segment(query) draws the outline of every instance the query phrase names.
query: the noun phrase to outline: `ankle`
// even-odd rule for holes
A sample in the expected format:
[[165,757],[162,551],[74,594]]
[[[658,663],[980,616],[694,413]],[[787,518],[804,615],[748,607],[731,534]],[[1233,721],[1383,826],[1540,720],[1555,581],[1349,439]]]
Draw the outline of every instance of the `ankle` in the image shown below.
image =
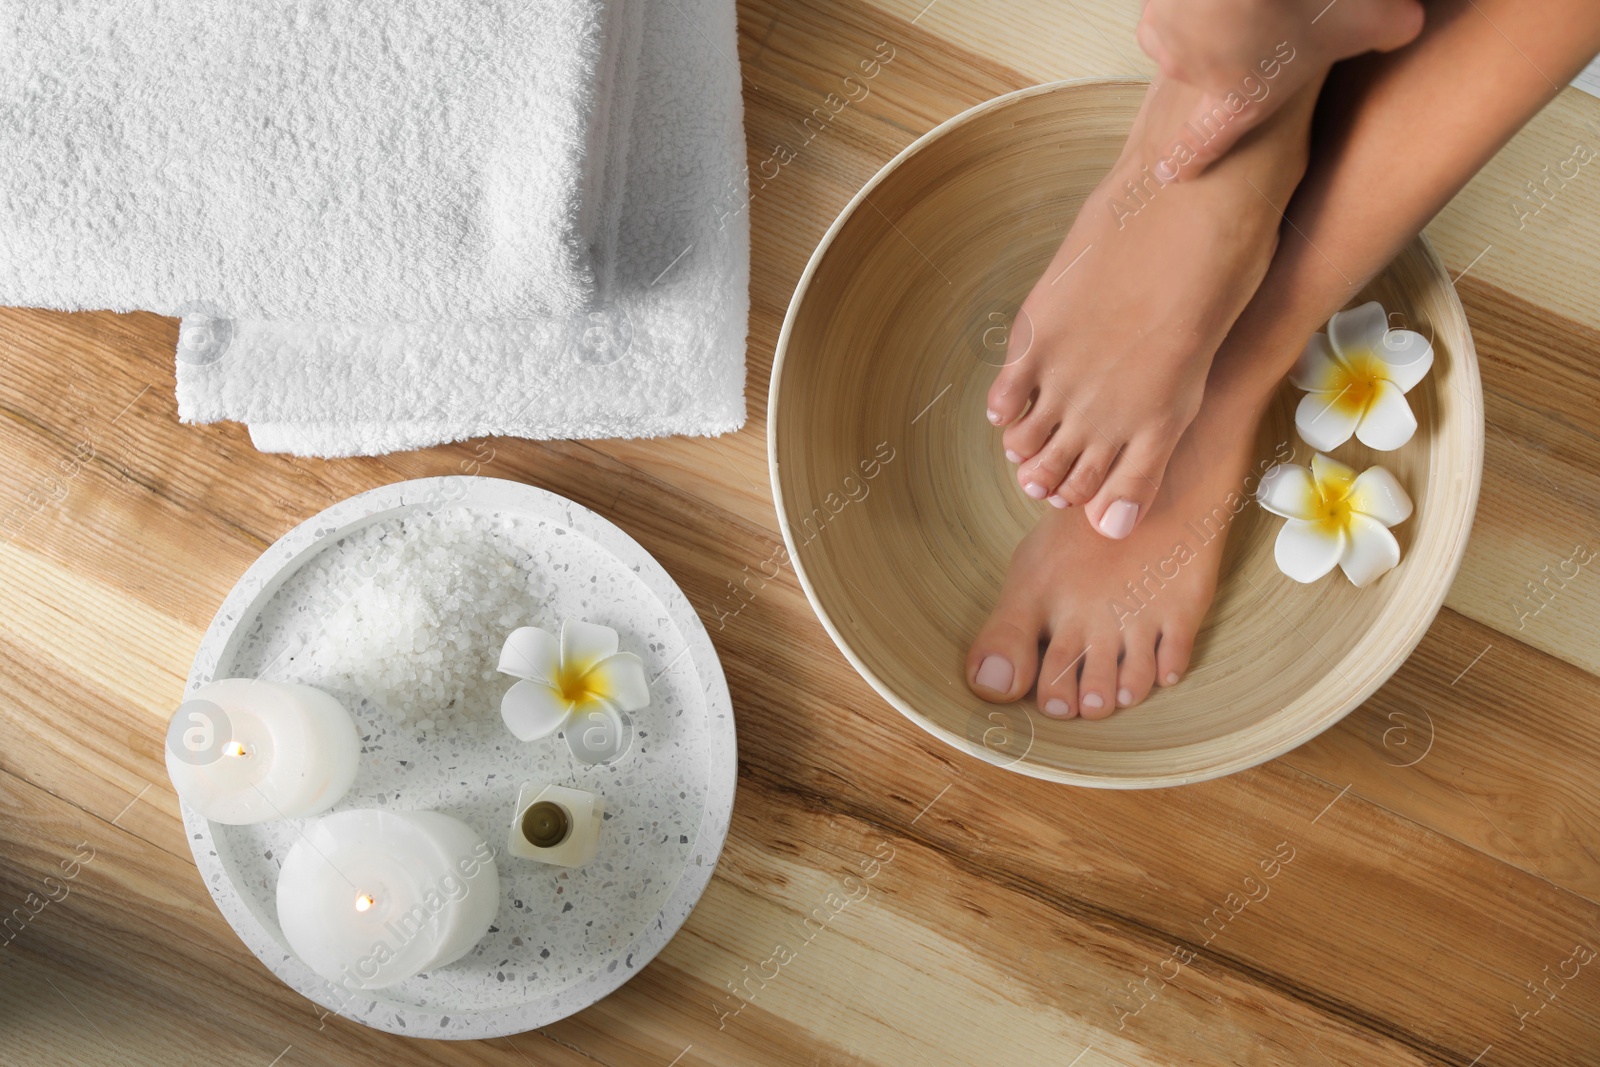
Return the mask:
[[1308,339],[1324,321],[1321,317],[1312,322],[1310,307],[1289,299],[1274,299],[1275,293],[1269,291],[1273,280],[1271,271],[1253,300],[1237,320],[1212,365],[1206,388],[1207,403],[1216,405],[1223,417],[1253,424],[1264,411],[1300,355]]
[[1184,170],[1207,153],[1207,146],[1226,131],[1196,126],[1194,117],[1216,100],[1197,87],[1163,77],[1155,78],[1113,171],[1118,183],[1146,175],[1154,182],[1166,184],[1179,180],[1194,181],[1216,176],[1220,172],[1232,172],[1235,182],[1242,176],[1265,190],[1269,184],[1283,189],[1285,200],[1304,172],[1308,160],[1311,118],[1328,68],[1323,67],[1264,118],[1252,115],[1249,109],[1261,107],[1261,101],[1240,99],[1216,104],[1212,111],[1219,125],[1231,121],[1246,130],[1235,144],[1196,175]]

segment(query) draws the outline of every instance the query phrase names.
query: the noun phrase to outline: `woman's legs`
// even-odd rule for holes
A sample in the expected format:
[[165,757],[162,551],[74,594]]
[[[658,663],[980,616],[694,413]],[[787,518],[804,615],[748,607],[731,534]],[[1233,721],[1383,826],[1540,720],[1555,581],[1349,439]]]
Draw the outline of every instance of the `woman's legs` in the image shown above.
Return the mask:
[[[1054,714],[1099,717],[1182,674],[1193,639],[1212,598],[1223,537],[1200,541],[1190,524],[1249,493],[1250,445],[1261,413],[1308,337],[1382,268],[1516,131],[1600,48],[1600,5],[1581,0],[1552,0],[1536,12],[1507,0],[1441,0],[1429,8],[1427,26],[1416,43],[1400,52],[1350,61],[1330,77],[1310,170],[1296,195],[1272,266],[1214,360],[1200,411],[1174,453],[1169,474],[1135,537],[1115,545],[1098,540],[1076,511],[1047,515],[1017,550],[1004,593],[968,655],[967,678],[975,693],[995,702],[1021,699],[1038,680],[1041,707]],[[1129,585],[1151,591],[1142,601],[1127,598]]]
[[1539,4],[1519,4],[1511,0],[1439,0],[1429,6],[1426,27],[1416,43],[1400,52],[1356,59],[1335,67],[1322,94],[1312,166],[1293,199],[1274,260],[1256,298],[1241,317],[1252,334],[1273,338],[1277,361],[1248,369],[1240,365],[1208,381],[1208,388],[1269,394],[1297,358],[1301,344],[1389,262],[1514,134],[1555,96],[1600,49],[1600,5],[1587,0],[1548,0]]

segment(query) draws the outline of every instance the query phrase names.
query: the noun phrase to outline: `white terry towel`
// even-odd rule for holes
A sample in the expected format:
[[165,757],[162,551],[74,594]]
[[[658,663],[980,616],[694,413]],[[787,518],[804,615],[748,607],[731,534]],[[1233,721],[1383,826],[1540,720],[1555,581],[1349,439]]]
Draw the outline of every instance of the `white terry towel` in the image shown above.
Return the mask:
[[144,309],[172,315],[196,307],[227,316],[369,322],[505,318],[584,306],[610,271],[617,228],[610,133],[627,127],[613,112],[631,105],[640,16],[636,0],[79,0],[70,4],[0,1],[0,304],[70,309]]
[[260,450],[324,456],[375,454],[486,435],[552,438],[719,434],[744,424],[744,353],[749,302],[748,194],[733,0],[652,0],[645,9],[614,300],[594,310],[499,324],[444,323],[357,327],[319,323],[185,319],[180,337],[177,382],[180,416],[186,421],[243,420]]

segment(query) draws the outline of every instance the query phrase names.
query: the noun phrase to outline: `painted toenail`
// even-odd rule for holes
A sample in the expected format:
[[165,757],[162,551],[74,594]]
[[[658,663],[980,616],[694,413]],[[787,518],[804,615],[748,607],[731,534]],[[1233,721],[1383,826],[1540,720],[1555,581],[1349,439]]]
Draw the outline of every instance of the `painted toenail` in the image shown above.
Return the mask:
[[1024,488],[1027,495],[1036,500],[1042,499],[1047,495],[1048,491],[1045,486],[1034,483],[1028,483]]
[[1177,672],[1170,672],[1166,675],[1165,682],[1169,685],[1175,684],[1179,681],[1179,676]]
[[991,655],[985,658],[980,665],[975,678],[976,685],[997,693],[1004,693],[1008,691],[1012,683],[1014,672],[1012,665],[1001,656]]
[[1004,454],[1006,459],[1013,464],[1017,464],[1022,462],[1023,457],[1017,453],[1011,450],[1006,450]]
[[1101,520],[1099,528],[1102,534],[1113,539],[1123,539],[1132,532],[1139,510],[1138,503],[1120,498],[1108,507]]
[[1001,421],[1002,417],[1001,413],[993,409],[987,409],[987,419],[993,424],[997,424]]
[[1133,703],[1134,695],[1130,689],[1123,687],[1118,690],[1117,697],[1119,706],[1126,707]]
[[1081,698],[1081,702],[1084,707],[1092,709],[1098,709],[1104,706],[1104,700],[1098,693],[1088,693]]
[[1052,495],[1047,498],[1049,503],[1053,506],[1059,509],[1064,509],[1071,506],[1069,502],[1057,495]]
[[1068,717],[1071,712],[1070,706],[1065,701],[1058,698],[1052,698],[1046,702],[1043,710],[1049,715],[1057,717]]

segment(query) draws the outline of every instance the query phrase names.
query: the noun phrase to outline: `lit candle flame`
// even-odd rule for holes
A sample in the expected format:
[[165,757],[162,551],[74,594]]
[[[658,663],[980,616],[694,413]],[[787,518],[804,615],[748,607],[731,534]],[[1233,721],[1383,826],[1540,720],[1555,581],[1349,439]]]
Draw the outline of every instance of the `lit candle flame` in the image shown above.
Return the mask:
[[375,902],[373,897],[367,894],[361,894],[356,898],[355,905],[355,909],[359,912],[364,912],[368,910],[373,906]]
[[235,740],[227,743],[223,748],[224,754],[233,757],[242,757],[247,755],[247,750],[245,745],[241,742]]

